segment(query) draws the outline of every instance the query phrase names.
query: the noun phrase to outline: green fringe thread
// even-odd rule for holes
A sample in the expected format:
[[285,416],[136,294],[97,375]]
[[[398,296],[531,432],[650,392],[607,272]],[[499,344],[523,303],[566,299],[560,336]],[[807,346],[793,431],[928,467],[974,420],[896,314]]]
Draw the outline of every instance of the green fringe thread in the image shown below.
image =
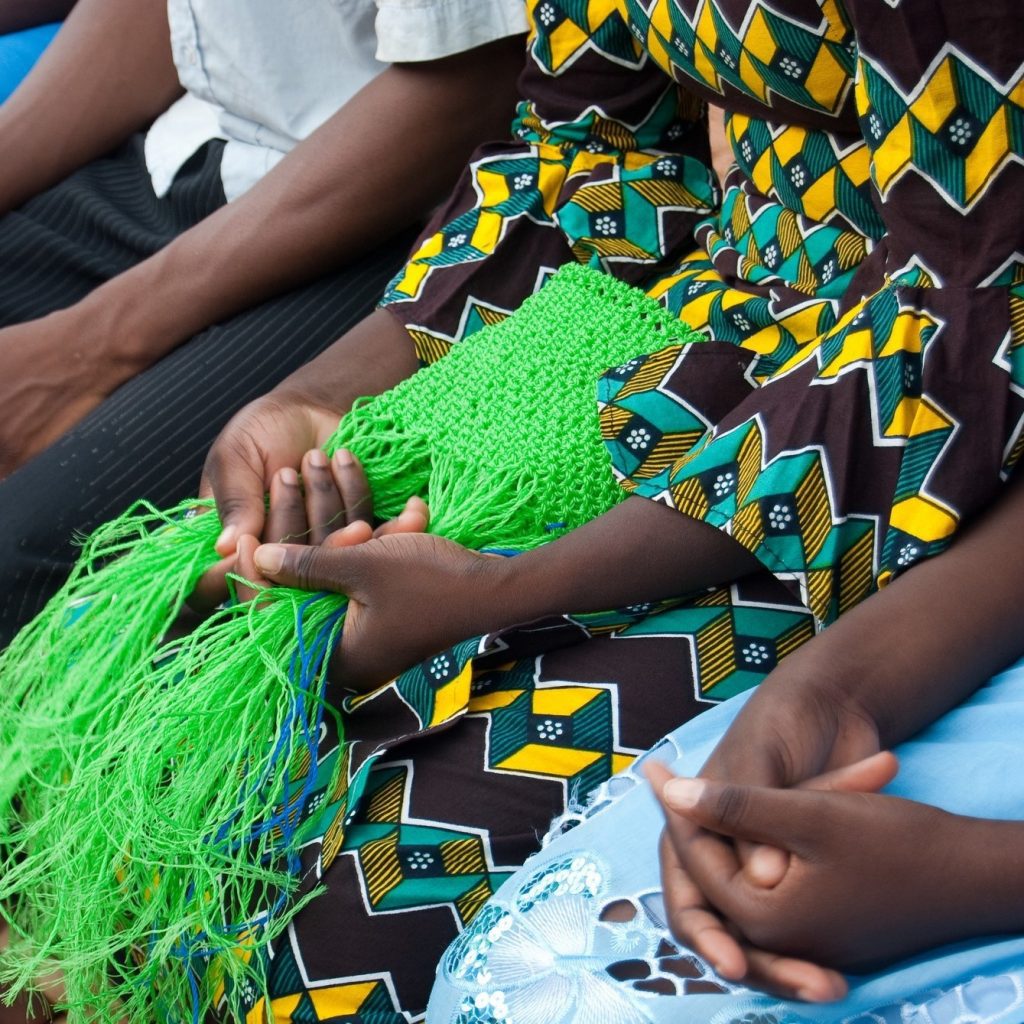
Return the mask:
[[[0,979],[12,997],[57,968],[63,974],[71,1020],[103,1023],[202,1020],[224,983],[233,992],[246,980],[265,992],[259,954],[316,892],[297,898],[296,838],[278,835],[289,763],[316,751],[300,726],[324,713],[325,657],[297,681],[293,670],[299,629],[332,647],[340,633],[345,599],[335,594],[311,603],[308,594],[281,588],[215,614],[183,642],[162,642],[199,577],[218,560],[213,546],[222,524],[198,501],[164,512],[142,503],[93,534],[65,587],[0,657],[0,904],[13,932],[10,949],[0,957]],[[431,506],[431,531],[471,547],[532,548],[603,513],[625,496],[614,480],[594,409],[597,377],[610,366],[694,336],[642,293],[592,270],[570,265],[511,317],[476,334],[387,394],[357,403],[326,448],[349,447],[364,463],[380,517],[395,516],[411,494],[421,495]]]

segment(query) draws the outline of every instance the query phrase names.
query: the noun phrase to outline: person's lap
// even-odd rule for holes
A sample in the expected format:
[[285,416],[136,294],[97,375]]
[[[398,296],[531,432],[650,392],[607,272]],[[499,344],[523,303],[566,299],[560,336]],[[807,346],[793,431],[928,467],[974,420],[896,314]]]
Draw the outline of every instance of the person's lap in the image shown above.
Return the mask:
[[[74,562],[75,536],[88,532],[142,498],[167,507],[195,493],[206,452],[231,415],[313,357],[373,309],[390,275],[400,264],[412,239],[401,236],[369,252],[350,268],[266,302],[197,335],[122,387],[62,439],[0,483],[5,529],[0,540],[0,648],[56,591]],[[224,204],[219,173],[220,143],[209,144],[188,162],[165,200],[154,196],[142,158],[140,137],[0,220],[0,325],[24,322],[71,304],[108,279],[136,264]]]
[[[575,1021],[739,1024],[747,1021],[826,1022],[948,1024],[969,1018],[974,1023],[1019,1021],[1024,1012],[1024,938],[1004,938],[945,947],[875,975],[853,978],[849,998],[831,1006],[788,1003],[717,981],[708,967],[677,946],[664,925],[656,851],[663,816],[636,764],[595,793],[590,811],[573,831],[552,837],[543,850],[510,878],[442,958],[427,1017],[429,1024],[495,1024],[509,1018],[523,1023],[568,1024]],[[1024,662],[994,679],[968,701],[898,750],[903,769],[887,791],[966,814],[1000,818],[1019,818],[1024,785],[1013,769],[1019,759],[1019,731],[1024,718]],[[647,755],[668,762],[678,773],[695,774],[746,699],[742,694],[674,731]],[[925,856],[929,837],[921,836]]]

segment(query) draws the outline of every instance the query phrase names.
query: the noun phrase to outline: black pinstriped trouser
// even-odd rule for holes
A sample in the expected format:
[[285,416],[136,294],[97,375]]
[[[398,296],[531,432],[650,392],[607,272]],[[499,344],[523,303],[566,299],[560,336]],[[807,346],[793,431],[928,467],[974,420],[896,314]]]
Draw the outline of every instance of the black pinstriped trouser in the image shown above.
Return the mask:
[[[412,240],[407,235],[366,254],[351,268],[295,290],[203,331],[122,387],[65,437],[0,484],[0,646],[6,646],[17,629],[36,613],[63,582],[75,557],[74,534],[89,531],[142,497],[165,506],[196,492],[205,454],[229,416],[321,351],[373,308],[391,274],[399,267]],[[157,200],[144,165],[140,136],[113,154],[95,162],[0,221],[0,326],[22,322],[70,305],[97,286],[143,260],[225,203],[219,172],[223,143],[209,143],[187,163],[167,196]]]

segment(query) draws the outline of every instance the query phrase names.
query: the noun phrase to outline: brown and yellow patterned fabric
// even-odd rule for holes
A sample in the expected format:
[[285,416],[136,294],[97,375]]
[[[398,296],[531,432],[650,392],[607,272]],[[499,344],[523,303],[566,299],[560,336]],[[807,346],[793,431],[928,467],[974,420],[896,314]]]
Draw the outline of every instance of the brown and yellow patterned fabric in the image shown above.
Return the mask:
[[[708,705],[756,684],[790,651],[890,578],[947,547],[959,528],[995,497],[1024,449],[1024,41],[1018,0],[969,5],[957,0],[527,0],[532,24],[523,96],[510,141],[484,146],[385,298],[386,307],[408,327],[425,362],[436,360],[469,334],[508,315],[559,266],[574,259],[641,286],[709,340],[630,361],[594,382],[602,429],[623,487],[726,530],[762,560],[764,576],[668,604],[526,626],[445,651],[346,709],[351,751],[344,802],[314,792],[323,842],[310,845],[310,878],[327,886],[275,950],[270,972],[275,1020],[391,1023],[421,1019],[438,956],[502,880],[534,849],[546,824],[643,749]],[[709,166],[704,102],[724,106],[735,162],[721,188]],[[262,1001],[248,1015],[254,1023],[268,1017]]]

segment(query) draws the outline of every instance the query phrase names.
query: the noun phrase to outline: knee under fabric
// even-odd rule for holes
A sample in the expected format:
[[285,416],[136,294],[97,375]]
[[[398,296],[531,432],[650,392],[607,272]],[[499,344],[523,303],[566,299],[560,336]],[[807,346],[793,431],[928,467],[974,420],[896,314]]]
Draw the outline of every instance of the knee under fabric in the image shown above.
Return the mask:
[[[341,634],[345,597],[279,588],[217,612],[182,642],[162,641],[197,579],[219,559],[213,548],[221,522],[193,501],[165,513],[140,505],[92,535],[68,583],[0,658],[0,906],[11,925],[12,947],[0,957],[0,980],[20,992],[57,967],[62,973],[73,1018],[91,1021],[201,1020],[215,998],[211,976],[263,985],[253,953],[277,936],[311,895],[295,899],[302,835],[293,820],[304,796],[289,786],[295,758],[317,758],[324,715],[338,715],[324,700],[327,657]],[[513,316],[476,334],[387,394],[357,403],[326,448],[349,447],[364,464],[381,517],[394,516],[413,493],[430,503],[432,532],[473,548],[531,549],[602,514],[623,498],[602,441],[596,402],[596,383],[604,369],[694,335],[640,291],[575,264],[563,269]]]

